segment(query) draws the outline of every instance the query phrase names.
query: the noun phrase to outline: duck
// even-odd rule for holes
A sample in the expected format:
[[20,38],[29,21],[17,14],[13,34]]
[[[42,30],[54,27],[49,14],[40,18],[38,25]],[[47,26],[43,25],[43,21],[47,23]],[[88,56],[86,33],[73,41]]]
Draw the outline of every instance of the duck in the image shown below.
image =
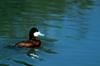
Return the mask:
[[29,39],[24,41],[17,42],[15,45],[15,46],[20,47],[25,47],[30,48],[28,47],[37,48],[41,46],[41,42],[38,37],[39,36],[43,36],[45,35],[41,33],[37,28],[34,27],[30,29],[29,34]]

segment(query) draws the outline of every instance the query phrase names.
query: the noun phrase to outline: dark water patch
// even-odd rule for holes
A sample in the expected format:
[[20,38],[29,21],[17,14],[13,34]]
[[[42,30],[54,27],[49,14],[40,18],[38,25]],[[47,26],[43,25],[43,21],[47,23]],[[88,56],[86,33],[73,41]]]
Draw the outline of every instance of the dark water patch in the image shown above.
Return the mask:
[[1,55],[0,55],[0,60],[8,59],[6,58],[8,57]]
[[8,64],[0,64],[0,66],[11,66]]

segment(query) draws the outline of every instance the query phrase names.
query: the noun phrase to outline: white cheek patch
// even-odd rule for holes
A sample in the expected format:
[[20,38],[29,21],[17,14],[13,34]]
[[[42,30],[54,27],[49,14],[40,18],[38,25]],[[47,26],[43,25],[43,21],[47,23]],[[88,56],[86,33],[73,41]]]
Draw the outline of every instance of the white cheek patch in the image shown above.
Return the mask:
[[36,37],[40,35],[40,36],[44,36],[45,35],[39,32],[35,32],[34,35]]
[[38,37],[36,36],[39,36],[39,34],[40,33],[36,32],[35,31],[34,36]]

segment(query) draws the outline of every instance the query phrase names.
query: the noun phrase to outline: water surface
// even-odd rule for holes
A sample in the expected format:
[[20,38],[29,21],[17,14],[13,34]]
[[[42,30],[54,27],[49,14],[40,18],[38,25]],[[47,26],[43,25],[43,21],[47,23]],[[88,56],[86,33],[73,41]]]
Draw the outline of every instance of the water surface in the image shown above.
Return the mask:
[[[99,0],[54,0],[19,0],[21,1],[13,0],[8,0],[10,1],[4,0],[0,0],[0,45],[0,66],[62,66],[60,65],[67,66],[100,66],[100,52],[99,54],[100,46],[100,38],[99,40],[100,34],[100,25],[99,21],[100,13],[99,15],[100,9],[100,7]],[[27,40],[28,38],[28,34],[29,30],[33,27],[37,27],[41,32],[45,34],[45,36],[43,37],[39,37],[42,42],[42,45],[38,50],[30,48],[19,48],[13,47],[16,43],[17,42],[23,40]],[[37,57],[32,56],[29,54],[34,53]]]

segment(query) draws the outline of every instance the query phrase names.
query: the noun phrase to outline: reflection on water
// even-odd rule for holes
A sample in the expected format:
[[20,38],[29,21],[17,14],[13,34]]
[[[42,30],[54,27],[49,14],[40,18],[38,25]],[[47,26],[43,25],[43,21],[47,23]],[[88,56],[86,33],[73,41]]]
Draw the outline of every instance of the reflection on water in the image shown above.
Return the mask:
[[[22,66],[49,66],[59,66],[63,65],[74,66],[72,65],[79,66],[85,65],[86,66],[91,66],[91,64],[95,58],[90,61],[85,62],[86,59],[81,58],[83,57],[87,58],[88,55],[87,51],[90,52],[92,51],[87,49],[86,51],[86,47],[89,45],[86,45],[88,43],[81,42],[85,44],[83,45],[79,45],[77,44],[80,44],[76,41],[81,41],[79,40],[83,39],[87,39],[90,29],[90,24],[91,24],[89,15],[91,14],[91,11],[94,5],[95,1],[89,0],[41,0],[23,0],[19,1],[15,0],[8,0],[10,1],[4,0],[0,0],[0,42],[0,66]],[[33,27],[33,26],[38,28],[41,31],[47,35],[44,37],[38,37],[40,38],[42,42],[42,46],[36,50],[32,48],[18,48],[14,47],[15,43],[19,41],[28,39],[28,33],[31,27]],[[72,44],[74,43],[67,40],[69,39],[74,40],[76,43]],[[90,55],[91,58],[94,55]],[[91,60],[89,57],[87,60]],[[81,55],[82,51],[84,53]],[[52,55],[54,57],[51,59]],[[76,47],[76,44],[79,46]],[[65,57],[64,55],[66,55],[66,59]],[[70,63],[66,63],[66,61],[68,62]],[[82,55],[87,54],[84,56]],[[94,65],[96,63],[95,61]],[[74,50],[75,52],[72,51]],[[57,61],[59,62],[54,62]],[[84,48],[85,46],[85,50]],[[77,61],[76,59],[77,57]]]

